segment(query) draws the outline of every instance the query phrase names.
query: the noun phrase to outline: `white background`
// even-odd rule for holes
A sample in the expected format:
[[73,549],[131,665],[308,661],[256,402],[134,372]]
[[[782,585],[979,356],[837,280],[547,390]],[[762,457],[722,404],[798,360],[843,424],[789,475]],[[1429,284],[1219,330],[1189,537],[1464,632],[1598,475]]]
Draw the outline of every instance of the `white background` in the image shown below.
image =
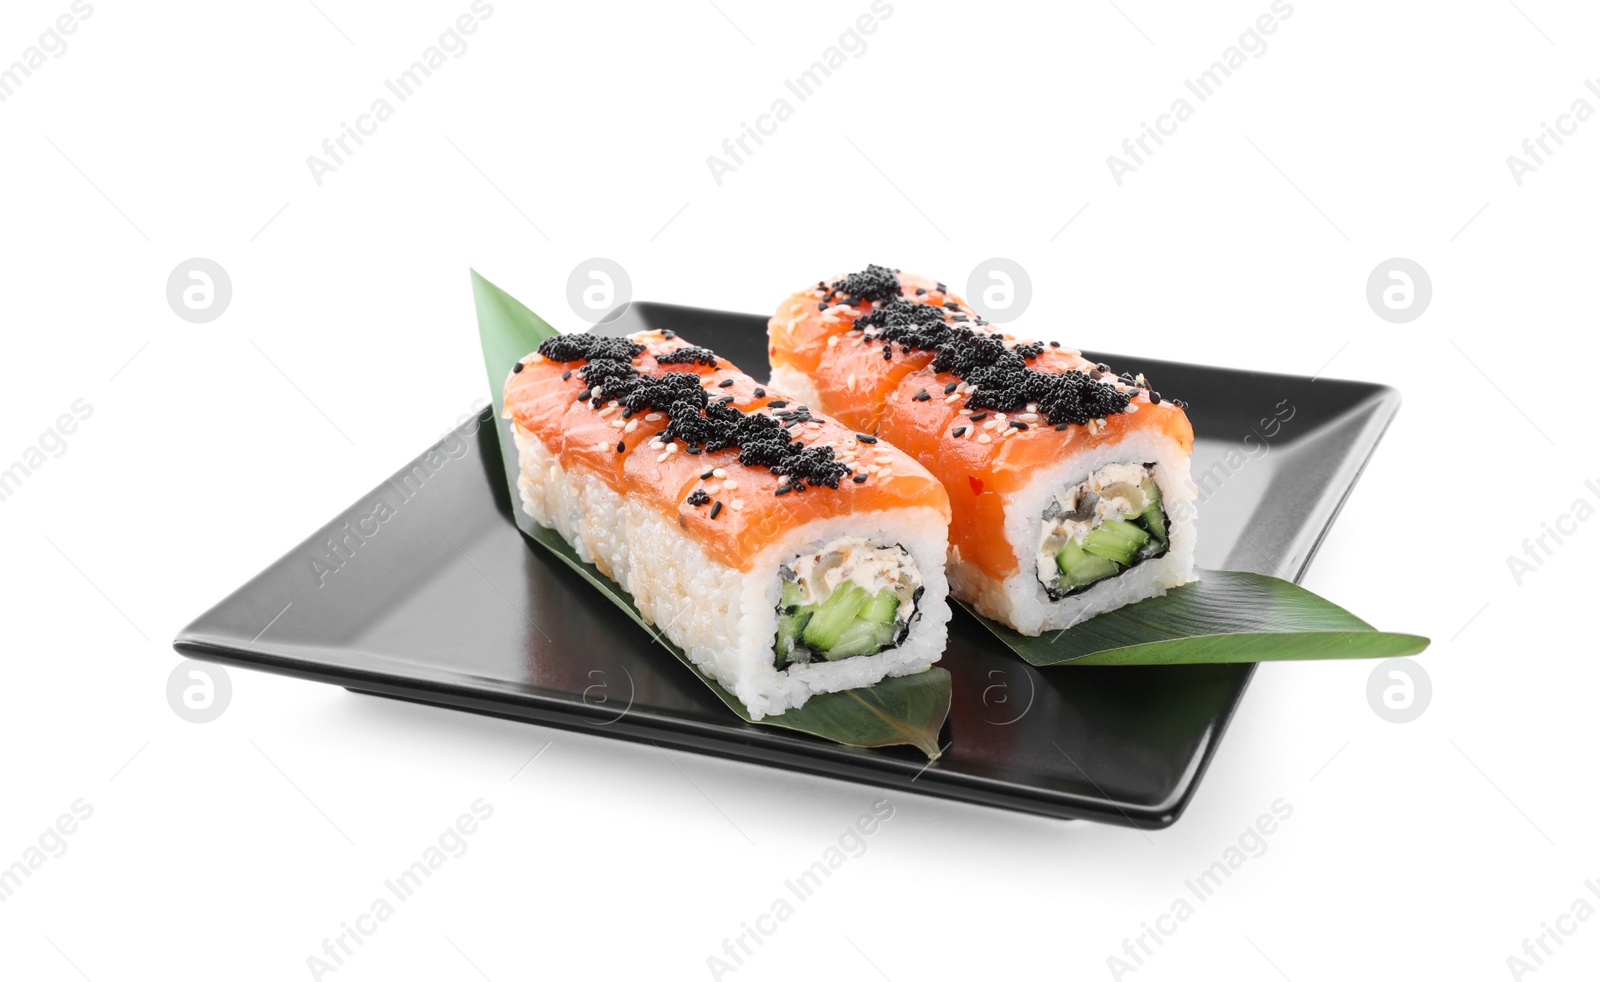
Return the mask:
[[[1597,120],[1588,121],[1518,187],[1505,160],[1578,98],[1600,70],[1594,7],[1535,0],[1435,4],[1299,3],[1253,57],[1119,188],[1105,162],[1264,13],[1269,2],[936,5],[900,0],[854,57],[718,187],[705,162],[868,9],[867,0],[819,0],[785,9],[748,0],[523,6],[502,0],[454,58],[318,187],[305,162],[464,12],[469,2],[96,3],[68,44],[0,105],[1,467],[22,456],[77,398],[94,413],[0,508],[6,674],[0,686],[0,865],[11,863],[80,797],[94,813],[0,909],[0,946],[8,979],[291,979],[461,812],[483,797],[495,811],[454,859],[336,972],[337,979],[709,978],[708,961],[881,794],[863,787],[446,711],[381,703],[332,688],[234,670],[232,704],[215,723],[183,722],[164,699],[175,631],[417,453],[486,394],[467,284],[470,264],[566,327],[568,272],[596,254],[624,264],[638,297],[764,313],[797,285],[871,260],[962,282],[980,260],[1005,255],[1032,273],[1034,331],[1086,346],[1397,385],[1407,401],[1305,582],[1382,627],[1429,634],[1433,703],[1415,723],[1385,723],[1366,702],[1367,663],[1276,664],[1262,668],[1190,810],[1163,833],[1046,820],[896,793],[893,820],[729,978],[1113,977],[1108,961],[1279,798],[1294,815],[1128,979],[1507,978],[1508,960],[1600,877],[1593,825],[1593,572],[1600,522],[1588,522],[1518,586],[1505,562],[1600,480],[1592,430]],[[182,322],[164,300],[168,272],[194,255],[216,259],[233,277],[232,306],[210,325]],[[1416,259],[1432,274],[1432,306],[1408,325],[1380,321],[1364,299],[1368,272],[1392,255]],[[23,53],[68,0],[9,0],[0,11],[0,66]],[[1538,980],[1592,978],[1600,960],[1600,920],[1573,921]]]

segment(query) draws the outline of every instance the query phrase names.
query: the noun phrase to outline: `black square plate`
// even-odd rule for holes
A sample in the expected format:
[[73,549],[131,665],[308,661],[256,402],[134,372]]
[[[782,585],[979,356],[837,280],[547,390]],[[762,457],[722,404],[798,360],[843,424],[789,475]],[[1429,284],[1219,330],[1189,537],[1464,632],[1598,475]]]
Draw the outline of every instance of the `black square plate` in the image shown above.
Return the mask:
[[[912,748],[861,750],[739,720],[675,659],[554,556],[524,538],[515,527],[494,428],[503,422],[488,412],[445,439],[182,631],[174,645],[184,655],[344,686],[351,689],[1049,816],[1159,828],[1176,820],[1190,799],[1253,672],[1253,665],[1035,670],[1008,652],[972,617],[958,610],[942,664],[953,674],[954,699],[941,741],[949,749],[931,766]],[[1399,405],[1398,393],[1383,386],[1179,364],[1106,354],[1099,357],[1123,370],[1141,371],[1187,401],[1197,435],[1193,472],[1201,487],[1199,564],[1300,578]],[[764,317],[639,302],[601,331],[672,329],[760,375],[765,359]]]

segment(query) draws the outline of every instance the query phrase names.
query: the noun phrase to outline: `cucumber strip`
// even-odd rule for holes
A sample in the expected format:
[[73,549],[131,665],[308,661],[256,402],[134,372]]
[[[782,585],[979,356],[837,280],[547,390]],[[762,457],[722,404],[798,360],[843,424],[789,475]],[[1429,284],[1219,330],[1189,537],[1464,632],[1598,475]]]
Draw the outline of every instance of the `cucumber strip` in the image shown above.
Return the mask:
[[857,617],[870,598],[866,591],[852,583],[847,582],[841,584],[827,600],[823,602],[802,632],[802,639],[807,646],[821,653],[831,649],[844,631]]
[[1085,536],[1083,543],[1083,550],[1094,555],[1126,565],[1150,539],[1150,534],[1131,522],[1118,519],[1112,519],[1106,521]]
[[1111,560],[1088,553],[1079,543],[1068,541],[1056,556],[1056,563],[1062,574],[1059,581],[1070,589],[1079,588],[1116,574],[1121,568]]
[[899,598],[893,590],[886,588],[873,595],[870,601],[862,611],[860,617],[865,620],[879,623],[890,624],[896,619],[900,604]]
[[895,632],[893,624],[858,619],[841,633],[836,643],[821,656],[830,661],[849,657],[876,653],[893,640]]

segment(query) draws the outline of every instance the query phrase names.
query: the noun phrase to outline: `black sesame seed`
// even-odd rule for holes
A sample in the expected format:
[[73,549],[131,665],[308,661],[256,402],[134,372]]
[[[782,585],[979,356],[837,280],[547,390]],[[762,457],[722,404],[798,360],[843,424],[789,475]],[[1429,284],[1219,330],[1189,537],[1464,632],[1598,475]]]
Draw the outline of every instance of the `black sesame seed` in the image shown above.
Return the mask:
[[1062,431],[1068,428],[1070,424],[1066,422],[1056,424],[1055,429],[1058,431]]
[[970,418],[970,422],[978,422],[983,420],[987,416],[987,412],[974,413]]
[[1160,393],[1153,390],[1149,392],[1150,401],[1154,404],[1160,404],[1162,400]]
[[671,340],[675,338],[676,336],[675,332],[671,330],[664,330],[662,333],[664,339]]
[[753,395],[758,398],[763,398],[767,395],[765,389],[761,387],[756,387],[753,391]]
[[876,444],[878,441],[876,437],[858,433],[855,435],[858,442],[869,444]]
[[525,366],[522,362],[518,361],[519,362],[515,363],[512,370],[513,374],[520,373]]
[[584,401],[591,398],[591,390],[586,388],[577,395],[577,401]]
[[708,470],[708,471],[700,475],[700,480],[707,480],[711,479],[714,475],[714,470]]
[[959,438],[963,436],[967,430],[967,426],[961,426],[952,431],[952,437]]
[[722,508],[723,504],[720,500],[713,503],[710,515],[712,519],[716,519]]
[[572,370],[564,371],[561,377],[561,381],[566,381],[570,379],[572,375]]
[[718,383],[718,386],[725,388],[735,384],[735,379],[729,378]]
[[923,389],[919,389],[913,398],[917,401],[928,401],[931,397],[925,388]]
[[944,388],[944,393],[948,395],[952,394],[959,386],[961,382],[957,381],[947,384]]
[[868,474],[864,473],[860,473],[855,475],[852,479],[856,484],[864,483],[868,478]]
[[1053,348],[1059,348],[1061,344],[1057,341],[1050,341],[1049,346]]
[[781,409],[786,407],[790,404],[785,400],[772,400],[767,404],[769,408],[776,409]]
[[1009,421],[1010,426],[1019,430],[1028,430],[1028,424],[1021,421]]
[[777,496],[781,496],[790,492],[790,486],[784,485],[775,489],[774,494]]
[[616,452],[621,453],[626,452],[626,445],[625,441],[619,441],[616,447]]
[[828,303],[825,301],[820,301],[818,304],[818,310],[824,310],[828,307]]

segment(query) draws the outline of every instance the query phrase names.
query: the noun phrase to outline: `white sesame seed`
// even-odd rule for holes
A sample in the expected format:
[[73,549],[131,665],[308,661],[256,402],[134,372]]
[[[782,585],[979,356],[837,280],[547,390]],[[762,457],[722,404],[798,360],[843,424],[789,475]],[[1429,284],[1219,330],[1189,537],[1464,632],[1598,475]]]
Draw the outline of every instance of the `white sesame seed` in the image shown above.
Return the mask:
[[721,468],[714,468],[712,472],[713,476],[717,478],[726,478],[727,475],[725,469]]
[[664,416],[659,413],[653,412],[648,414],[644,417],[646,421],[653,422],[661,420]]
[[670,455],[670,453],[664,451],[657,455],[656,461],[658,464],[665,461]]
[[961,393],[957,392],[947,396],[944,400],[945,405],[951,404],[961,398]]
[[998,424],[999,426],[998,420],[994,419],[990,419],[981,424],[983,430],[994,430]]
[[987,433],[981,433],[977,439],[979,443],[987,444],[991,442],[991,436]]
[[1031,410],[1018,417],[1023,421],[1031,423],[1037,421],[1038,417],[1037,413]]
[[1038,409],[1037,403],[1028,403],[1026,406],[1026,411],[1029,413],[1036,413]]
[[636,430],[638,425],[638,420],[632,419],[626,422],[623,426],[624,433],[630,433]]
[[621,429],[625,428],[625,422],[619,418],[615,420],[612,420],[610,425],[614,428]]
[[791,478],[787,475],[782,475],[779,479],[778,486],[786,486],[791,483]]
[[1131,413],[1137,412],[1139,407],[1136,403],[1130,402],[1126,408],[1126,412]]
[[610,415],[614,411],[612,407],[607,407],[607,408],[600,410],[597,415],[603,418]]
[[730,507],[736,511],[742,510],[744,506],[744,501],[741,499],[732,500]]
[[857,376],[852,372],[847,378],[846,386],[847,390],[853,391],[855,387]]
[[838,335],[831,335],[828,339],[827,344],[829,347],[833,347],[837,346],[838,342]]

